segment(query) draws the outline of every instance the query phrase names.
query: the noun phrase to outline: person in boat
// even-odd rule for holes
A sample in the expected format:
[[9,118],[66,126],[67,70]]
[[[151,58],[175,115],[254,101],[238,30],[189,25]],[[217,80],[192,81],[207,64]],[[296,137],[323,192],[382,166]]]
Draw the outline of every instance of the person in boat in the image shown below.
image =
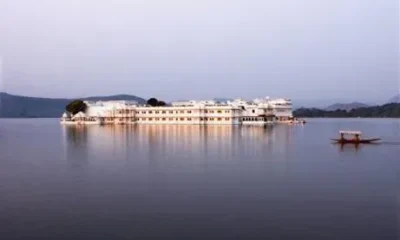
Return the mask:
[[[365,139],[361,139],[361,132],[357,131],[340,131],[340,138],[338,139],[332,139],[336,141],[336,142],[343,143],[369,143],[374,142],[380,140],[380,138],[373,138]],[[354,137],[351,139],[347,139],[346,140],[345,135],[351,135]]]
[[354,141],[359,142],[360,140],[359,134],[355,134],[354,137]]

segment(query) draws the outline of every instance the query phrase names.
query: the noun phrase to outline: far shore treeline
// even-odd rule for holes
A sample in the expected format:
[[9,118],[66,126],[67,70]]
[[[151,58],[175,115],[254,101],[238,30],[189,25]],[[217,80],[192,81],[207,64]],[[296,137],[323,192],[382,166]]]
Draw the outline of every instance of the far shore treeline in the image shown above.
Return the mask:
[[299,108],[292,112],[295,117],[310,118],[318,117],[329,118],[355,118],[359,117],[366,118],[375,118],[373,117],[381,118],[396,118],[400,117],[400,103],[390,103],[385,105],[366,107],[356,108],[349,111],[343,110],[338,109],[333,111],[329,111],[316,108]]
[[[59,118],[65,111],[75,113],[79,111],[84,110],[85,106],[80,102],[70,109],[66,109],[67,105],[74,101],[73,99],[56,99],[19,96],[0,92],[0,100],[1,104],[0,109],[0,118]],[[306,117],[310,118],[315,117],[329,117],[338,118],[361,117],[367,118],[370,117],[378,117],[382,118],[386,117],[391,118],[400,118],[400,103],[390,103],[385,105],[365,107],[359,107],[348,111],[344,110],[337,110],[331,111],[314,108],[300,108],[294,111],[293,113],[295,117]],[[133,95],[123,95],[99,96],[81,98],[81,101],[102,101],[119,100],[136,101],[140,104],[146,104],[150,106],[163,106],[168,104],[163,101],[152,98],[147,100]]]
[[[0,109],[0,118],[59,118],[66,110],[66,106],[75,99],[66,99],[58,98],[60,99],[47,98],[31,97],[14,95],[2,92],[0,92],[0,100],[1,104]],[[140,97],[132,95],[122,94],[117,95],[105,96],[93,96],[89,97],[81,98],[81,100],[86,101],[104,101],[117,100],[136,101],[140,104],[145,104],[146,100]],[[75,112],[77,110],[70,110]],[[77,109],[79,110],[79,106]]]

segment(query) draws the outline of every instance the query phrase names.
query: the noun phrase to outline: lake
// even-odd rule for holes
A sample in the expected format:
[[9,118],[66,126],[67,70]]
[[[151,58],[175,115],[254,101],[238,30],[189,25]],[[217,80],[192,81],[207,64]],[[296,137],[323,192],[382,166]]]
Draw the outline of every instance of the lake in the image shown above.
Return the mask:
[[[277,125],[270,127],[210,126],[152,126],[148,125],[130,126],[60,126],[58,119],[1,119],[0,125],[0,239],[309,239],[399,239],[400,232],[400,119],[310,119],[306,125]],[[360,130],[367,136],[383,138],[381,144],[360,146],[356,148],[352,145],[342,147],[331,143],[329,139],[337,136],[340,129]]]

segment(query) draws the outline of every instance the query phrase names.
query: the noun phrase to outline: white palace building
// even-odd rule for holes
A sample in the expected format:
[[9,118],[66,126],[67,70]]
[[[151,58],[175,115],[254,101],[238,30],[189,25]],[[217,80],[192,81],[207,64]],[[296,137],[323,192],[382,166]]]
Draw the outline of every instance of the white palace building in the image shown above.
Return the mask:
[[276,122],[293,122],[292,109],[292,104],[290,99],[274,99],[265,98],[261,99],[255,99],[252,101],[246,101],[239,99],[222,103],[213,101],[192,101],[174,102],[166,106],[158,106],[140,105],[133,101],[102,101],[92,102],[86,101],[87,108],[85,112],[80,112],[74,115],[64,113],[61,119],[61,124],[187,124],[210,125],[214,124],[237,125],[267,125]]

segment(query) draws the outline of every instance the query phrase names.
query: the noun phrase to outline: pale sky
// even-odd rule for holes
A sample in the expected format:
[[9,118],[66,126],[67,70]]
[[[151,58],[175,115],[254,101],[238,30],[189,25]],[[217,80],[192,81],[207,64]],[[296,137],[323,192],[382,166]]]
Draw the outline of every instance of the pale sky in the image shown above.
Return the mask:
[[368,101],[385,101],[399,92],[399,0],[393,0],[171,0],[0,0],[0,56],[3,60],[2,90],[16,94],[47,97],[76,97],[125,93],[147,98],[153,96],[169,101],[177,99],[207,99],[215,97],[238,97],[249,98],[267,96],[283,96],[295,99],[342,99]]

